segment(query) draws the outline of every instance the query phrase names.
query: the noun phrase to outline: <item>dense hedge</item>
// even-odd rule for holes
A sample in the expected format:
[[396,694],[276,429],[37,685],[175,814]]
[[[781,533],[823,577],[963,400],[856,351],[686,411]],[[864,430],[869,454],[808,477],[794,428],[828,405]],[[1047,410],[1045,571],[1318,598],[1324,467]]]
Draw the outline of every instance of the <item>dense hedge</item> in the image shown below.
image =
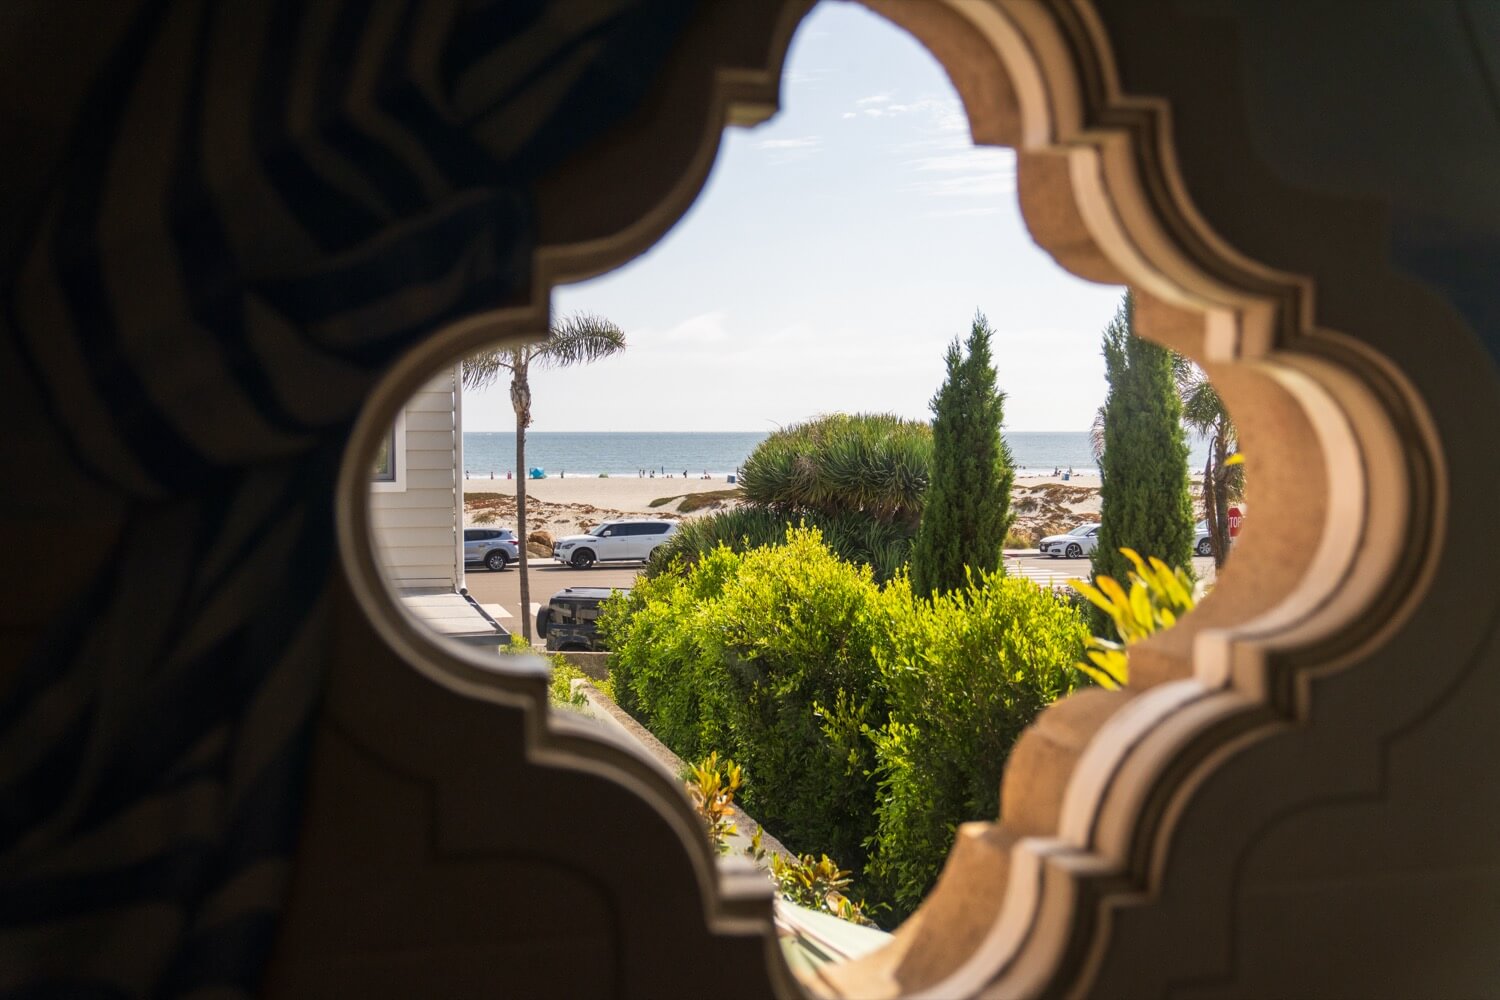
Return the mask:
[[790,527],[805,526],[818,529],[828,547],[848,562],[869,566],[877,581],[889,580],[907,565],[914,537],[908,525],[874,520],[857,511],[834,514],[805,513],[794,516],[766,508],[743,506],[683,522],[669,540],[655,550],[646,575],[654,576],[675,566],[689,567],[722,545],[738,553],[783,542]]
[[744,807],[794,851],[827,853],[861,874],[855,892],[902,918],[931,886],[960,821],[997,816],[999,774],[1015,737],[1040,709],[1068,688],[1086,636],[1077,610],[1024,580],[985,578],[935,601],[917,600],[903,575],[881,588],[867,569],[838,559],[814,528],[788,530],[783,544],[737,553],[721,546],[684,571],[646,579],[607,607],[600,623],[612,649],[611,674],[618,701],[685,760],[717,751],[744,766]]
[[879,723],[884,715],[870,649],[879,640],[867,610],[877,592],[868,570],[836,559],[813,529],[786,532],[786,543],[739,554],[720,547],[684,574],[665,574],[637,584],[624,606],[609,606],[599,622],[611,648],[611,674],[620,703],[683,759],[696,759],[716,749],[745,769],[744,803],[748,811],[794,850],[827,852],[847,865],[863,864],[864,841],[874,833],[874,748],[859,733],[860,724]]
[[872,651],[890,711],[885,725],[871,735],[876,751],[879,786],[876,809],[879,833],[864,873],[873,893],[904,914],[915,908],[936,879],[960,821],[999,816],[1000,777],[1011,746],[1042,709],[1078,684],[1073,665],[1080,657],[1088,635],[1079,608],[1024,579],[995,576],[971,579],[966,587],[926,600],[914,599],[908,579],[899,577],[886,588],[879,604],[883,640]]

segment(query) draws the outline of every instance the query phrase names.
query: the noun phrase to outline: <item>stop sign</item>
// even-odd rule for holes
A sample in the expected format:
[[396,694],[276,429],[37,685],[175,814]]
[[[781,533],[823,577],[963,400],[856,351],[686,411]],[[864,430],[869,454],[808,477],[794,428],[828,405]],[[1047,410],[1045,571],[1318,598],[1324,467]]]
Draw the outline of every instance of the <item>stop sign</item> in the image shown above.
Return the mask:
[[1227,512],[1228,517],[1229,537],[1236,538],[1240,530],[1242,518],[1242,511],[1236,506],[1230,506]]

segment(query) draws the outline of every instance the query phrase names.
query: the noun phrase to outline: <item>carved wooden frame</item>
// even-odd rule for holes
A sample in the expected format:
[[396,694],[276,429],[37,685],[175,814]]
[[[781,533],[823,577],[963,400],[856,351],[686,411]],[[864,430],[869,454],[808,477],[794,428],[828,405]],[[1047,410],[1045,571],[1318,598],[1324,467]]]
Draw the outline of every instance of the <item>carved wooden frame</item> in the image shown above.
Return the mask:
[[[803,985],[833,995],[1025,995],[1086,991],[1102,971],[1117,913],[1164,899],[1176,865],[1203,841],[1187,822],[1206,787],[1251,759],[1272,770],[1328,737],[1363,739],[1351,758],[1373,749],[1408,716],[1361,718],[1355,688],[1378,691],[1399,683],[1398,644],[1431,587],[1448,504],[1444,459],[1428,409],[1394,364],[1362,341],[1321,327],[1313,282],[1249,260],[1219,238],[1191,202],[1174,158],[1172,112],[1164,101],[1122,93],[1103,24],[1086,0],[863,0],[925,43],[948,70],[964,101],[975,142],[1016,147],[1021,205],[1034,238],[1070,272],[1136,288],[1140,331],[1201,361],[1235,411],[1252,468],[1253,519],[1215,593],[1179,627],[1133,655],[1131,691],[1079,695],[1053,706],[1015,749],[1002,788],[1002,822],[966,826],[936,891],[888,949]],[[707,935],[756,942],[775,993],[797,992],[775,946],[764,885],[717,869],[670,777],[604,738],[549,719],[541,677],[506,675],[476,656],[432,644],[383,588],[369,542],[365,453],[430,370],[472,349],[545,330],[550,287],[615,267],[647,249],[691,204],[707,175],[725,123],[751,124],[774,110],[785,47],[810,0],[787,0],[775,5],[717,5],[694,24],[648,107],[599,148],[552,175],[538,194],[538,242],[530,299],[440,331],[412,352],[372,396],[354,433],[342,481],[339,539],[348,578],[338,614],[357,657],[337,656],[320,739],[344,738],[440,787],[441,753],[415,764],[403,746],[423,738],[395,717],[372,710],[370,691],[386,683],[434,711],[469,711],[475,701],[520,711],[527,765],[549,771],[534,782],[583,775],[624,787],[672,832],[659,861],[690,869]],[[1225,918],[1191,930],[1205,954],[1226,954],[1233,864],[1252,834],[1244,831],[1198,856],[1198,876],[1221,879],[1215,900]],[[1372,780],[1330,751],[1326,770],[1268,793],[1258,812],[1270,816]],[[1411,710],[1418,713],[1455,674],[1429,677]],[[592,871],[600,878],[617,859],[601,856]]]

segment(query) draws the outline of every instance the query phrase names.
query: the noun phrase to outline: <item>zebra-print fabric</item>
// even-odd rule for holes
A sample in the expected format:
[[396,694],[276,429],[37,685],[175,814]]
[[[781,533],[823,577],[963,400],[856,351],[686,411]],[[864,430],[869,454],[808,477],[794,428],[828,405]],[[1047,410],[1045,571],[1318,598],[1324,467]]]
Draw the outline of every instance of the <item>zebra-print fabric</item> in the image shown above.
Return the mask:
[[696,0],[498,0],[494,2],[143,2],[131,5],[22,3],[0,12],[0,138],[11,157],[0,192],[0,384],[8,421],[6,503],[12,510],[96,512],[124,526],[64,619],[36,646],[0,702],[0,995],[97,997],[253,993],[269,949],[294,847],[307,729],[318,694],[323,595],[333,554],[332,490],[343,443],[362,397],[387,364],[427,330],[502,302],[526,285],[531,247],[531,182],[635,107]]

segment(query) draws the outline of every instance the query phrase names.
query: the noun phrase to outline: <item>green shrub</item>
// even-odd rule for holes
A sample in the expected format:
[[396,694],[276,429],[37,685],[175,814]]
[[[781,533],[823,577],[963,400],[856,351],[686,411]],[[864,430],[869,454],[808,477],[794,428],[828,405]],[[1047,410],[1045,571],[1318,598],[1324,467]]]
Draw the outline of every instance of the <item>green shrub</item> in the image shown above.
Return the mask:
[[565,662],[554,661],[549,691],[549,702],[554,705],[561,706],[565,705],[579,707],[587,705],[587,699],[581,694],[574,693],[571,686],[572,681],[576,679],[588,679],[588,675],[581,670]]
[[869,566],[878,582],[888,579],[906,566],[914,534],[908,525],[875,521],[856,511],[830,515],[812,513],[793,516],[766,508],[743,506],[683,522],[670,539],[656,549],[646,575],[655,575],[675,565],[690,567],[706,554],[722,545],[738,553],[783,542],[788,529],[799,524],[818,529],[826,545],[843,561]]
[[782,543],[737,553],[721,545],[677,572],[656,574],[606,604],[599,625],[610,646],[615,700],[683,758],[697,761],[715,750],[744,768],[744,806],[793,851],[838,857],[852,866],[855,890],[874,906],[908,914],[935,878],[959,822],[997,816],[1000,771],[1016,737],[1044,706],[1073,685],[1086,636],[1077,608],[1022,579],[984,578],[934,601],[916,599],[904,575],[880,589],[868,570],[839,559],[815,528],[787,529]]
[[1194,583],[1183,568],[1173,569],[1155,557],[1145,560],[1128,547],[1120,551],[1134,565],[1128,579],[1129,591],[1110,576],[1097,576],[1093,585],[1078,579],[1068,581],[1075,592],[1108,617],[1118,638],[1118,643],[1095,635],[1088,640],[1087,661],[1079,661],[1077,668],[1096,683],[1108,689],[1117,689],[1129,683],[1127,646],[1173,626],[1177,620],[1195,607]]
[[549,653],[542,649],[533,648],[520,634],[512,634],[508,645],[499,646],[499,652],[503,655],[536,655],[548,662],[551,668],[549,687],[549,704],[554,707],[569,708],[581,708],[587,704],[587,698],[573,692],[571,684],[574,679],[586,679],[595,684],[600,684],[583,671],[570,663],[561,655]]
[[734,803],[735,793],[742,787],[742,768],[727,758],[721,761],[716,751],[697,762],[686,765],[684,773],[680,775],[695,810],[704,824],[710,844],[718,854],[727,854],[731,847],[729,838],[738,832],[734,818],[736,814]]
[[884,719],[870,647],[878,640],[866,611],[878,593],[868,570],[837,559],[814,528],[787,529],[784,543],[739,554],[719,546],[682,573],[659,575],[638,583],[629,597],[608,603],[599,623],[611,647],[611,672],[619,702],[680,756],[695,760],[715,750],[736,760],[746,771],[745,807],[786,843],[862,861],[865,841],[873,832],[873,749],[861,730]]
[[800,906],[829,914],[862,926],[875,926],[875,922],[868,917],[866,903],[849,899],[845,892],[852,883],[852,872],[843,869],[824,853],[820,859],[805,853],[789,861],[777,854],[770,857],[771,874],[781,898]]
[[1082,654],[1088,633],[1077,608],[1027,581],[996,576],[971,579],[965,588],[924,601],[914,600],[905,577],[892,582],[879,597],[878,614],[886,640],[874,649],[889,707],[888,723],[869,734],[875,743],[879,777],[878,826],[866,874],[876,897],[890,902],[900,917],[912,911],[937,878],[959,822],[998,817],[1000,777],[1009,751],[1020,734],[1042,709],[1077,684],[1072,666]]
[[698,760],[714,750],[733,756],[732,744],[726,741],[723,669],[717,658],[715,610],[725,580],[737,570],[741,556],[722,548],[699,562],[692,572],[639,579],[631,592],[615,594],[603,603],[597,625],[610,649],[610,673],[617,705],[641,721],[676,754],[686,760]]

